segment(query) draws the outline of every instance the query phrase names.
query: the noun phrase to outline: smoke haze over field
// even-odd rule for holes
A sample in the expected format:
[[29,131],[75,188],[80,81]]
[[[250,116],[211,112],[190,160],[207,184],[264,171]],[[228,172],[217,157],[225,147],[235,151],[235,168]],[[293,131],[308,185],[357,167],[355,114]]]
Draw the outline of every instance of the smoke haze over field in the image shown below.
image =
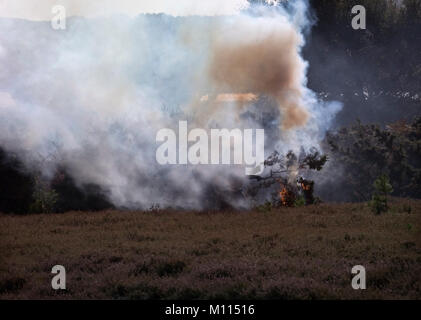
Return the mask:
[[[141,15],[131,18],[119,15],[99,18],[70,18],[65,31],[54,31],[48,22],[34,22],[4,18],[0,18],[0,148],[17,153],[28,167],[41,169],[47,177],[52,177],[58,165],[63,166],[79,185],[90,183],[99,185],[109,193],[110,200],[117,206],[147,207],[154,203],[190,208],[203,208],[210,186],[215,186],[222,193],[233,188],[232,183],[244,181],[244,169],[236,166],[159,166],[156,161],[156,132],[163,128],[174,128],[180,120],[188,119],[190,127],[215,128],[265,128],[267,137],[267,154],[273,146],[282,152],[317,146],[341,106],[337,103],[320,103],[306,85],[307,63],[301,58],[301,49],[304,44],[303,30],[309,27],[306,1],[297,1],[284,7],[255,7],[227,16],[204,17],[194,16],[176,18],[168,15]],[[232,94],[240,94],[257,97],[243,101],[217,99]],[[239,207],[248,205],[236,199],[225,199],[233,205]],[[264,111],[272,116],[270,122],[261,120],[260,116]],[[264,96],[269,102],[262,103]]]
[[61,5],[65,7],[69,16],[92,17],[117,14],[123,14],[133,16],[144,13],[163,13],[176,16],[197,15],[203,15],[208,16],[237,14],[239,10],[247,8],[250,4],[245,0],[218,0],[208,1],[186,0],[135,0],[92,0],[88,1],[84,0],[2,0],[0,3],[0,17],[8,17],[26,19],[36,21],[46,21],[51,19],[51,9],[56,5]]

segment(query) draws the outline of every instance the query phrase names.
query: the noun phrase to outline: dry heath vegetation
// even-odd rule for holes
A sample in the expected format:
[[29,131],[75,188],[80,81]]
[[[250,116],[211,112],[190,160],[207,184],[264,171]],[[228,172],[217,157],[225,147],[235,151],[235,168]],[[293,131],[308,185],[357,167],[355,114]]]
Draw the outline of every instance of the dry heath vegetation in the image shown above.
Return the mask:
[[[182,212],[159,210],[141,212],[104,211],[100,212],[70,212],[63,214],[45,214],[24,216],[0,215],[0,299],[243,299],[421,299],[421,201],[392,199],[390,212],[380,215],[374,215],[367,204],[323,204],[297,208],[285,208],[247,212]],[[67,290],[56,291],[51,288],[52,267],[58,264],[65,266],[67,273]],[[367,290],[353,290],[351,286],[351,268],[355,265],[364,265],[367,273]]]

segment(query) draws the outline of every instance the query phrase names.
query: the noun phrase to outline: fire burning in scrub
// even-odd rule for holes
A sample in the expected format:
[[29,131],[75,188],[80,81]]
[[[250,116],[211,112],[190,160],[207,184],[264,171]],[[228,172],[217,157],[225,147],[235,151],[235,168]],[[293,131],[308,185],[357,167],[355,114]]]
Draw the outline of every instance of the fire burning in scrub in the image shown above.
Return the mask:
[[314,204],[315,200],[313,195],[314,189],[314,181],[303,179],[301,176],[297,181],[297,187],[294,191],[294,188],[287,184],[280,182],[281,190],[279,193],[280,202],[281,206],[290,207],[294,206],[297,199],[300,194],[302,194],[306,205]]
[[282,190],[279,193],[281,204],[283,206],[290,207],[294,206],[296,199],[296,193],[286,186],[283,186]]
[[260,191],[271,187],[271,205],[275,207],[289,207],[319,203],[320,199],[314,196],[314,181],[302,178],[301,175],[309,176],[311,170],[320,171],[328,160],[328,156],[320,153],[315,147],[307,151],[303,150],[297,156],[292,150],[284,155],[275,150],[264,162],[265,169],[263,174],[259,176],[250,176],[250,183],[248,187],[244,189],[244,194],[252,199],[256,202],[265,197]]

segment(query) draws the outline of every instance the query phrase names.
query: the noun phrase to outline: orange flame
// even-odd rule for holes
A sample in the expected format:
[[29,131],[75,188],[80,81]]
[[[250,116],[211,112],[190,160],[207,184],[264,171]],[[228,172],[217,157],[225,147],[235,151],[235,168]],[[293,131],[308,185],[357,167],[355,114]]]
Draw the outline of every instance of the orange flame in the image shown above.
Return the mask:
[[295,199],[295,193],[289,190],[285,187],[283,187],[279,194],[281,201],[282,206],[291,207],[294,205]]

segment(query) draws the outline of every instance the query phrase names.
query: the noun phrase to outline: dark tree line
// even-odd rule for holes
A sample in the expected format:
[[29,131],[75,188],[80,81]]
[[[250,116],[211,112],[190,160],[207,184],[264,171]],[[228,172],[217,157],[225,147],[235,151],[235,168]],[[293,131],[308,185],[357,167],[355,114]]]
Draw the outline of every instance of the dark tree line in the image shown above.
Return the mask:
[[[309,58],[325,56],[324,66],[333,65],[339,72],[342,68],[344,77],[335,77],[335,81],[342,81],[336,86],[340,90],[350,87],[357,89],[366,86],[371,91],[392,91],[403,90],[416,91],[420,89],[421,79],[421,0],[403,0],[401,5],[397,5],[398,1],[386,0],[316,0],[311,2],[317,21],[311,35],[307,53]],[[351,10],[354,5],[363,5],[367,12],[367,30],[354,30],[351,25],[352,15]],[[310,67],[310,80],[313,80],[312,85],[319,91],[331,91],[333,87],[327,86],[330,82],[318,81],[319,68],[315,65]],[[358,75],[349,68],[356,69]],[[349,78],[349,73],[354,76]]]
[[[326,99],[344,101],[345,107],[337,117],[337,125],[349,125],[358,118],[364,123],[376,122],[383,124],[403,118],[410,120],[415,116],[420,115],[421,90],[421,0],[404,0],[400,2],[392,0],[310,0],[316,23],[308,36],[304,54],[310,65],[308,75],[310,88],[319,93],[328,93]],[[354,5],[362,5],[366,8],[367,30],[353,30],[351,23],[353,16],[351,10]],[[413,98],[418,94],[418,99]]]
[[389,178],[394,190],[392,195],[403,197],[421,198],[421,116],[410,123],[399,121],[389,125],[384,130],[376,125],[364,125],[359,122],[352,126],[343,128],[336,132],[327,135],[326,141],[333,167],[338,169],[340,173],[336,179],[336,189],[347,195],[346,200],[369,200],[373,190],[373,182],[380,176],[384,175]]

